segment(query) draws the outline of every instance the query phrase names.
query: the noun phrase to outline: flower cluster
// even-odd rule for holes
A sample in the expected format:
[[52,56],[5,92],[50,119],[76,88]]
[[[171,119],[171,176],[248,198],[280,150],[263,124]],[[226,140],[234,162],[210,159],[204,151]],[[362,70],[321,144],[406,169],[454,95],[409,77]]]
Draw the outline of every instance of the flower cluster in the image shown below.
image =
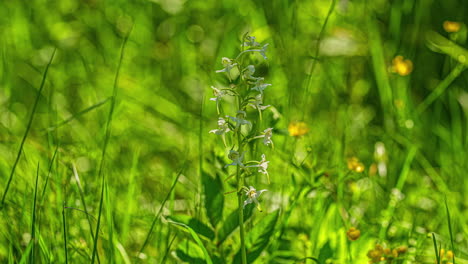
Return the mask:
[[[224,144],[229,150],[228,157],[232,162],[225,165],[225,168],[232,166],[238,167],[236,177],[239,195],[243,190],[246,197],[244,201],[244,206],[251,203],[255,203],[261,212],[261,208],[257,199],[265,190],[256,191],[254,187],[250,186],[249,188],[245,186],[245,175],[252,176],[251,168],[256,168],[256,173],[266,176],[269,184],[269,174],[267,170],[269,163],[266,159],[266,155],[262,153],[260,161],[256,160],[245,160],[245,154],[249,152],[243,150],[248,146],[247,143],[253,140],[262,139],[263,144],[268,147],[274,147],[273,138],[273,128],[267,128],[262,131],[255,131],[260,124],[254,124],[256,119],[249,120],[247,110],[252,109],[257,112],[261,124],[262,117],[262,112],[268,109],[271,105],[264,104],[264,97],[266,90],[272,85],[265,82],[265,78],[257,75],[255,65],[248,64],[244,65],[248,54],[259,54],[264,60],[268,59],[266,55],[268,44],[262,45],[256,41],[256,38],[252,36],[245,36],[241,51],[236,58],[231,58],[223,57],[221,61],[223,68],[215,72],[226,75],[230,83],[229,88],[222,88],[211,86],[213,92],[213,96],[210,100],[216,102],[216,106],[218,115],[218,128],[211,130],[208,132],[222,137]],[[220,106],[226,96],[231,96],[235,98],[235,115],[230,115],[222,113]],[[231,146],[225,143],[231,141]],[[227,136],[230,140],[225,140]]]
[[406,246],[400,246],[393,249],[389,248],[385,248],[381,245],[380,244],[376,244],[374,248],[368,251],[367,255],[370,260],[369,264],[370,263],[393,263],[393,261],[397,259],[402,255],[406,253],[408,249]]
[[445,249],[440,249],[439,254],[440,259],[440,263],[447,264],[453,264],[454,255],[453,251],[449,250],[446,251]]
[[352,157],[347,159],[347,166],[349,170],[354,171],[358,173],[359,173],[363,172],[365,168],[363,163],[360,162],[358,158],[354,157]]

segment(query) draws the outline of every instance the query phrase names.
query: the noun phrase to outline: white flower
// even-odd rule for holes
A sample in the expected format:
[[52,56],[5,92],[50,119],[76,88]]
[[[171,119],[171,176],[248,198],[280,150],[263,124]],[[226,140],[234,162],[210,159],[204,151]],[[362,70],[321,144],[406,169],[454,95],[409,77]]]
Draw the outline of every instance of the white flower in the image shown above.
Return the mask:
[[263,137],[264,137],[263,143],[267,146],[270,146],[268,145],[273,144],[273,142],[271,138],[272,136],[272,132],[273,128],[269,128],[265,129],[263,133],[264,133]]
[[225,168],[229,166],[235,166],[239,165],[240,167],[245,168],[245,166],[242,162],[242,161],[244,157],[244,152],[241,154],[239,154],[239,152],[232,150],[231,149],[229,155],[228,153],[228,158],[232,160],[233,162],[229,164],[225,165]]
[[272,145],[273,148],[274,146],[273,142],[271,138],[272,138],[272,132],[273,128],[266,128],[262,133],[262,135],[256,136],[250,139],[251,140],[256,139],[263,138],[263,143],[267,146]]
[[258,164],[259,170],[257,171],[265,175],[269,175],[268,174],[267,170],[269,161],[266,161],[266,157],[265,154],[262,154],[262,161],[261,159],[259,166]]
[[259,109],[257,110],[262,111],[269,107],[270,107],[270,105],[264,106],[262,105],[263,101],[263,99],[262,94],[258,94],[255,98],[255,102],[254,100],[251,104],[248,104],[255,109]]
[[220,100],[222,96],[226,95],[227,94],[226,91],[222,90],[221,90],[213,86],[210,87],[213,89],[213,93],[215,97],[214,98],[210,98],[211,101],[216,101],[216,102]]
[[269,177],[268,170],[267,172],[268,167],[268,163],[271,161],[266,161],[266,157],[265,154],[262,154],[261,158],[263,159],[255,165],[250,165],[245,167],[257,167],[259,168],[258,171],[259,172],[267,176],[268,182],[268,183],[270,182]]
[[270,86],[272,85],[267,83],[263,83],[261,81],[257,82],[253,88],[250,89],[253,90],[260,92],[262,95],[263,93],[263,91],[269,86]]
[[254,84],[262,83],[264,80],[264,78],[262,77],[254,77],[253,75],[255,72],[255,66],[253,65],[249,65],[245,68],[244,68],[242,72],[244,79],[253,81]]
[[259,50],[255,50],[258,51],[261,55],[266,61],[268,59],[265,53],[266,53],[266,50],[269,44],[268,43],[266,44],[262,47],[263,48]]
[[246,205],[254,202],[257,206],[258,211],[262,211],[258,199],[263,192],[268,191],[265,189],[261,190],[257,192],[257,191],[254,187],[250,186],[250,188],[248,188],[244,186],[243,189],[244,190],[247,197],[247,198],[244,202],[244,209]]
[[255,72],[255,66],[253,65],[248,65],[243,71],[243,75],[245,79],[254,79],[254,80],[258,78],[252,76]]
[[224,67],[223,69],[219,70],[216,71],[216,73],[226,72],[230,79],[230,71],[238,64],[236,63],[232,63],[234,62],[230,59],[226,57],[223,57],[222,59],[222,63]]
[[209,133],[213,133],[217,135],[223,135],[228,132],[231,131],[228,125],[228,124],[224,118],[220,117],[218,120],[218,129],[210,130]]
[[229,118],[233,121],[236,122],[236,128],[241,127],[239,126],[244,125],[248,124],[251,125],[251,122],[245,119],[246,115],[246,112],[244,111],[237,111],[237,117],[227,116],[225,116]]
[[247,36],[246,39],[247,41],[243,43],[243,46],[258,47],[261,45],[257,42],[256,43],[256,38],[253,36]]

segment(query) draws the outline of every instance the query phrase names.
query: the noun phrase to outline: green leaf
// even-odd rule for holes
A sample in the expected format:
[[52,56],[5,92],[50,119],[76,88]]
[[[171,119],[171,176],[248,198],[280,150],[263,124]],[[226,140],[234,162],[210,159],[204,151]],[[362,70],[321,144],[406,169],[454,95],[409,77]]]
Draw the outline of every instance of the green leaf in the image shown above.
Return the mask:
[[[200,238],[197,234],[192,228],[185,224],[177,222],[171,221],[168,222],[175,225],[181,226],[187,229],[203,253],[205,259],[207,264],[213,264],[213,262],[207,250],[204,246]],[[189,262],[192,263],[196,263],[194,262]]]
[[[265,217],[258,223],[254,227],[250,232],[249,230],[246,241],[247,253],[247,257],[248,263],[252,263],[259,257],[261,253],[267,246],[270,241],[270,239],[274,232],[276,223],[278,219],[279,215],[279,210],[276,210]],[[240,249],[234,259],[234,263],[241,263],[241,254]]]
[[454,59],[458,61],[468,67],[468,50],[458,45],[454,42],[433,31],[428,31],[426,34],[427,46],[435,52],[446,54]]
[[166,217],[172,221],[184,224],[188,226],[192,229],[198,234],[203,236],[211,240],[214,239],[215,235],[214,231],[207,225],[203,223],[199,220],[190,216],[186,215],[175,215],[171,216]]
[[[218,232],[218,245],[222,244],[229,236],[239,225],[239,218],[237,210],[231,213],[226,219],[221,227]],[[245,207],[244,212],[244,222],[246,222],[252,215],[253,210],[255,206],[253,205],[255,204],[249,204]]]
[[176,253],[177,257],[183,261],[190,263],[199,264],[205,264],[204,256],[203,251],[197,244],[188,240],[185,240],[180,243],[179,244],[177,250],[176,248]]
[[330,243],[328,240],[320,250],[318,258],[318,262],[321,263],[326,263],[326,260],[333,257],[333,251],[330,245]]
[[204,204],[205,206],[206,212],[212,226],[214,227],[221,221],[223,214],[224,200],[223,185],[220,177],[218,173],[215,178],[211,177],[208,173],[204,172],[202,174],[202,180],[204,188],[205,198]]

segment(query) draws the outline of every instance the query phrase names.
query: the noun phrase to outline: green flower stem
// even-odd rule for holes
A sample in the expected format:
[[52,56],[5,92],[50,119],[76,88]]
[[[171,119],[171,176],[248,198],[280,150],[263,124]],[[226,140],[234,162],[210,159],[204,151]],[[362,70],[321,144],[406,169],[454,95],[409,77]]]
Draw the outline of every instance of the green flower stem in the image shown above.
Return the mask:
[[[245,244],[245,240],[244,219],[243,209],[242,188],[244,185],[244,178],[241,173],[241,169],[240,165],[237,165],[236,177],[237,181],[238,199],[238,211],[239,217],[240,235],[241,247],[240,245],[242,264],[247,264],[247,260]],[[243,144],[241,136],[241,126],[235,131],[237,138],[238,150],[237,150],[240,156],[243,151]],[[239,110],[242,110],[241,104],[241,100],[239,97]]]

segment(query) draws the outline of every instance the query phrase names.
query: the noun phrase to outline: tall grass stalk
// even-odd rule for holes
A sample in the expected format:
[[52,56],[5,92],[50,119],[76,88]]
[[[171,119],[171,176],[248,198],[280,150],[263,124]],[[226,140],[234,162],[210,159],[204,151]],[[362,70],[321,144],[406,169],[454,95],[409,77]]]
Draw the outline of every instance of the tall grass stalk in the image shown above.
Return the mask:
[[455,257],[455,251],[453,235],[451,220],[450,212],[447,201],[447,197],[445,197],[445,204],[447,216],[448,227],[449,231],[451,244],[452,250],[454,252],[453,257],[453,264],[456,264]]
[[179,178],[184,170],[187,164],[187,160],[177,174],[169,190],[158,211],[153,219],[152,223],[144,241],[138,253],[143,253],[143,252],[149,241],[155,227],[157,221],[158,221],[164,207],[167,201],[170,197],[172,192],[175,188],[178,182]]
[[35,182],[34,197],[32,212],[31,229],[31,239],[30,243],[32,243],[31,250],[30,259],[30,263],[36,263],[35,256],[36,233],[36,226],[35,228],[36,222],[35,224],[36,218],[36,210],[37,194],[38,186],[39,172],[40,166],[38,161],[37,167],[36,178]]
[[48,71],[55,55],[56,50],[55,48],[51,56],[44,72],[42,78],[41,84],[38,92],[36,96],[29,120],[18,151],[16,158],[14,163],[9,177],[0,203],[0,209],[1,211],[4,207],[5,200],[10,187],[10,185],[13,179],[16,168],[21,156],[23,149],[24,144],[29,133],[36,111],[37,106],[43,90],[45,86],[45,83]]
[[103,205],[104,197],[104,187],[106,183],[106,178],[103,172],[104,165],[104,161],[110,136],[111,132],[111,127],[113,114],[116,100],[118,83],[122,61],[123,59],[125,47],[128,39],[128,34],[124,39],[121,47],[119,60],[114,80],[113,91],[111,99],[110,108],[107,121],[106,127],[106,131],[105,135],[104,144],[102,148],[102,152],[98,174],[98,178],[101,178],[101,190],[99,206],[98,217],[95,234],[93,246],[93,250],[91,263],[94,263],[96,257],[97,251],[97,243],[101,220],[101,214]]
[[65,263],[68,264],[68,258],[67,241],[67,234],[66,221],[65,206],[63,206],[62,209],[62,217],[63,231],[64,249]]

